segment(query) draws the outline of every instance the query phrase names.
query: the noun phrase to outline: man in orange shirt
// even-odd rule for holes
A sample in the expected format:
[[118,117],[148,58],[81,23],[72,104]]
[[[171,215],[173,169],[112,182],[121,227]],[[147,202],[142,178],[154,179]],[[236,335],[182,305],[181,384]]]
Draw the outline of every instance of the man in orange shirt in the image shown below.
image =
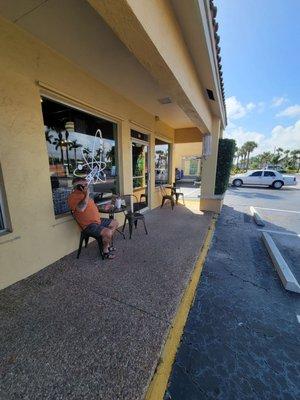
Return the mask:
[[75,177],[72,182],[74,189],[68,197],[68,204],[76,220],[82,229],[93,236],[101,235],[102,236],[104,257],[108,259],[113,259],[114,255],[110,252],[115,250],[111,245],[113,236],[118,226],[118,222],[115,219],[101,218],[97,207],[94,202],[89,196],[88,183],[85,178]]

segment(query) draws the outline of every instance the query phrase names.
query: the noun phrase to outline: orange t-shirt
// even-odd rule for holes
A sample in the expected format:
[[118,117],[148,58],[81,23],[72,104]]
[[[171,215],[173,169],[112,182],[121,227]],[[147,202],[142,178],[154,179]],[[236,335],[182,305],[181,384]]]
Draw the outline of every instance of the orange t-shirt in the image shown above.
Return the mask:
[[83,230],[92,223],[100,223],[101,219],[100,220],[100,215],[96,205],[92,199],[89,199],[87,205],[86,209],[83,211],[78,211],[76,208],[79,202],[83,200],[85,196],[83,192],[77,189],[69,195],[68,199],[68,203],[69,207],[72,211],[75,218]]

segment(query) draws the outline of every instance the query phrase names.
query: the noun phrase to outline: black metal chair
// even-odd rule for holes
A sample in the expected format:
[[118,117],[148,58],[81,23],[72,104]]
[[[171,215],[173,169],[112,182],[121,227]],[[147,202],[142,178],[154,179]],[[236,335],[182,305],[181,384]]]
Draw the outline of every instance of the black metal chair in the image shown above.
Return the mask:
[[128,222],[130,239],[132,238],[133,224],[137,229],[138,220],[142,221],[145,231],[146,235],[148,233],[145,221],[145,216],[141,213],[139,212],[141,203],[139,203],[137,197],[134,195],[129,194],[131,195],[125,195],[121,196],[122,200],[126,201],[125,202],[126,209],[125,214],[124,224],[123,225],[122,232],[124,232],[126,226],[126,222]]
[[162,208],[166,200],[170,201],[172,210],[174,209],[175,201],[174,203],[174,198],[172,192],[172,188],[171,190],[171,194],[168,194],[166,191],[165,187],[161,185],[160,188],[161,193],[162,197],[162,199],[161,208]]
[[77,258],[78,260],[81,253],[83,242],[85,242],[85,248],[87,248],[89,240],[90,237],[94,238],[97,242],[98,244],[99,250],[102,260],[104,260],[104,258],[103,245],[102,238],[99,234],[98,236],[94,235],[88,234],[83,230],[82,229],[75,217],[72,211],[71,212],[71,213],[73,217],[80,229],[80,236],[79,245],[77,253]]
[[180,192],[176,191],[181,189],[179,187],[178,189],[175,181],[173,184],[172,193],[172,195],[175,196],[176,204],[178,204],[179,197],[181,196],[183,200],[183,205],[185,205],[184,194],[185,193],[178,191]]
[[144,193],[140,195],[140,199],[139,204],[141,209],[142,208],[147,207],[148,201],[148,195],[145,193]]

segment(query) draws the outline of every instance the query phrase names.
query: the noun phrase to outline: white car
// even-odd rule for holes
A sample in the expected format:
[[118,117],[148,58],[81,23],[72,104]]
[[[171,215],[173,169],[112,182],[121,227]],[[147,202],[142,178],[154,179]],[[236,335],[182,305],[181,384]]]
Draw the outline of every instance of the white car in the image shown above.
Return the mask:
[[272,187],[275,189],[280,189],[283,185],[287,186],[296,185],[297,181],[295,176],[289,175],[284,175],[274,170],[254,170],[241,174],[236,174],[230,178],[230,182],[233,186],[238,187],[244,185],[267,186]]

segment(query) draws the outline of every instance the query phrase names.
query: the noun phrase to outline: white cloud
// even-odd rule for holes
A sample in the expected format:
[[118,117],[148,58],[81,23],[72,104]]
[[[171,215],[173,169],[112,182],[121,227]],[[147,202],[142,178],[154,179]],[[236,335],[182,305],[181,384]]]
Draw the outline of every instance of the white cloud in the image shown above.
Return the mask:
[[287,102],[288,102],[288,99],[284,96],[280,97],[275,97],[273,98],[271,103],[271,107],[278,107]]
[[264,112],[266,104],[264,103],[266,102],[261,102],[263,101],[257,103],[257,112],[260,114]]
[[244,105],[234,96],[232,96],[226,99],[226,108],[229,121],[230,120],[234,120],[239,119],[243,117],[249,112],[253,110],[256,106],[253,102],[247,103],[249,104]]
[[257,106],[252,102],[251,102],[246,105],[246,109],[249,111],[251,111]]
[[273,152],[275,147],[280,147],[286,149],[300,149],[300,119],[294,125],[286,126],[278,125],[273,128],[269,137],[260,132],[252,131],[246,131],[242,126],[237,127],[227,128],[224,133],[224,137],[235,139],[238,147],[240,147],[247,141],[254,141],[258,144],[258,148],[256,148],[252,154],[255,155],[267,151]]
[[[241,147],[246,141],[254,141],[259,145],[252,154],[255,155],[267,151],[273,152],[275,147],[281,147],[285,149],[300,149],[300,119],[293,125],[288,126],[278,125],[272,129],[271,134],[267,135],[261,132],[247,130],[243,127],[237,124],[236,120],[242,118],[250,112],[255,109],[256,113],[262,113],[269,104],[264,102],[250,102],[244,105],[234,96],[232,96],[226,99],[226,105],[228,117],[228,125],[224,133],[224,137],[235,139],[238,147]],[[284,110],[278,113],[277,116],[295,117],[300,115],[300,105],[296,104],[296,105],[288,107]],[[286,96],[273,98],[271,107],[278,107],[288,101]]]
[[265,137],[262,133],[254,131],[248,131],[244,129],[244,128],[240,126],[233,129],[226,129],[224,133],[224,136],[228,138],[235,139],[238,147],[241,147],[245,142],[250,141],[254,141],[259,144],[265,139]]
[[285,127],[281,125],[278,125],[273,128],[271,133],[271,137],[265,139],[261,144],[270,150],[275,148],[273,147],[281,147],[285,149],[300,149],[300,119],[295,124]]
[[298,117],[296,116],[300,115],[300,105],[297,104],[292,106],[286,108],[286,109],[282,111],[275,115],[278,117],[282,116],[285,117]]

